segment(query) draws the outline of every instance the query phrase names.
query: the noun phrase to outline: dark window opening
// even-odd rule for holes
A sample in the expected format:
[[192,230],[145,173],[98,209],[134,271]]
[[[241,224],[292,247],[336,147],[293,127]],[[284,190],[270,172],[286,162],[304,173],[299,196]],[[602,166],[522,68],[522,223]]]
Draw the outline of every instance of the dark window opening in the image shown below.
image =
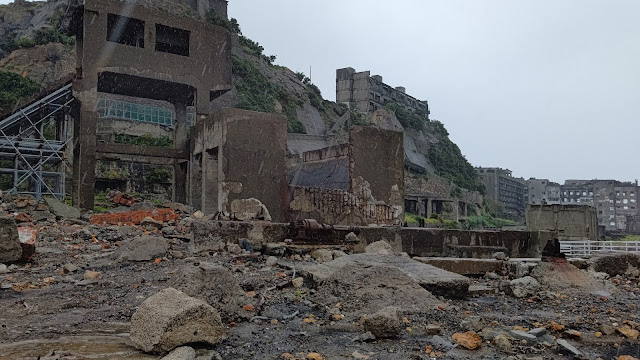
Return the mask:
[[144,48],[144,21],[138,19],[112,14],[108,14],[107,23],[107,41],[114,42],[130,46]]
[[167,26],[156,24],[156,39],[155,50],[158,51],[170,53],[183,56],[189,56],[189,45],[190,33],[189,31]]

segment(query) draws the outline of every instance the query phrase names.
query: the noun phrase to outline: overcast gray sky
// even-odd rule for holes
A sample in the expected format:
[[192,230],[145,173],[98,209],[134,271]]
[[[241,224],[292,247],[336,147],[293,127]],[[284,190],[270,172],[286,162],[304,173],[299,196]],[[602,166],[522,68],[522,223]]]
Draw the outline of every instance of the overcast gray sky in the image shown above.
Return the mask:
[[277,55],[277,63],[308,74],[311,65],[312,81],[320,87],[325,98],[335,101],[335,69],[349,67],[382,75],[385,83],[394,86],[405,86],[409,94],[429,102],[432,118],[441,120],[473,166],[497,166],[513,170],[515,176],[546,178],[557,181],[573,178],[612,178],[631,181],[640,177],[638,169],[640,114],[640,1],[552,0],[399,0],[391,1],[369,0],[277,1],[229,0],[229,16],[237,18],[245,35],[263,45],[267,54]]
[[405,0],[326,0],[318,1],[282,0],[229,0],[229,15],[238,19],[244,34],[263,45],[267,54],[277,55],[277,63],[308,74],[310,66],[312,81],[320,87],[325,98],[335,101],[335,69],[349,66],[381,75],[388,85],[406,87],[409,94],[429,102],[432,118],[441,120],[473,166],[497,166],[513,170],[515,176],[546,178],[559,182],[571,178],[612,178],[631,181],[640,177],[638,169],[640,113],[640,0]]

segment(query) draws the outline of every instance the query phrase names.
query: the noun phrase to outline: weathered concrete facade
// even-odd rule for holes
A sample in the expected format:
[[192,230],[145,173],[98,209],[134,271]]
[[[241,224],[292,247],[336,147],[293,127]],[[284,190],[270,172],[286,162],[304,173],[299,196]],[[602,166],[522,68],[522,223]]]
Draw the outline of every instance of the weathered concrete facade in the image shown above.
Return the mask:
[[[72,26],[76,36],[77,58],[77,74],[72,88],[79,107],[75,113],[74,136],[73,199],[77,206],[87,209],[93,208],[96,161],[102,158],[109,160],[121,160],[125,158],[133,162],[169,164],[173,166],[173,199],[180,202],[186,202],[187,145],[187,106],[194,105],[197,118],[209,114],[209,103],[211,99],[231,89],[230,35],[224,28],[159,11],[108,0],[87,0],[75,11]],[[99,92],[165,101],[175,106],[175,121],[173,133],[173,148],[169,149],[110,143],[98,143],[96,137],[98,128],[96,111]]]
[[526,193],[527,189],[524,179],[513,177],[511,171],[507,169],[495,168],[486,168],[478,167],[476,169],[486,188],[486,197],[496,203],[504,204],[504,216],[517,221],[523,221],[525,214]]
[[550,231],[554,233],[559,240],[598,240],[598,223],[595,208],[587,205],[563,205],[555,204],[553,205],[527,205],[526,220],[528,230],[533,231]]
[[287,189],[285,164],[286,142],[286,118],[279,115],[254,112],[236,109],[223,109],[197,123],[191,130],[191,164],[189,173],[190,185],[189,203],[207,214],[222,212],[227,213],[242,220],[259,219],[278,221],[286,221],[285,204]]
[[382,77],[378,75],[370,76],[370,71],[357,72],[352,68],[345,68],[336,70],[336,103],[347,103],[351,106],[364,114],[369,114],[384,107],[389,102],[394,102],[413,110],[424,114],[428,121],[429,109],[427,101],[422,101],[406,94],[406,88],[399,86],[394,88],[382,82]]
[[291,219],[313,218],[326,223],[337,224],[363,225],[372,223],[383,224],[399,224],[403,217],[404,178],[403,163],[403,149],[402,132],[386,130],[377,128],[356,126],[351,129],[349,143],[303,153],[298,163],[291,161],[288,172],[289,183],[291,187],[289,208]]

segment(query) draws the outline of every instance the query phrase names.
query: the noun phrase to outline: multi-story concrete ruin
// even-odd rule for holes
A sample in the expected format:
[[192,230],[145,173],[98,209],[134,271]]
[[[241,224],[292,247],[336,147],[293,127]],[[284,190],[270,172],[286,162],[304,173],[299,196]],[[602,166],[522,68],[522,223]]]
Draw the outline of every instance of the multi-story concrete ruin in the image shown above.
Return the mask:
[[573,204],[565,205],[556,204],[552,205],[543,204],[541,205],[527,205],[526,216],[527,229],[530,231],[549,231],[554,233],[554,237],[561,240],[598,240],[599,236],[598,229],[598,223],[595,208],[588,205],[577,205]]
[[525,212],[526,188],[524,179],[513,177],[511,170],[498,168],[488,168],[478,167],[476,169],[486,188],[486,197],[496,203],[504,204],[504,216],[517,221],[524,219]]
[[528,203],[533,204],[539,204],[543,202],[550,204],[576,204],[593,206],[597,210],[598,225],[608,232],[624,232],[635,227],[629,227],[627,223],[629,217],[633,218],[640,213],[637,203],[638,191],[638,183],[624,182],[613,180],[568,180],[562,185],[543,179],[531,179],[527,181],[529,188],[529,196]]
[[377,110],[382,108],[390,102],[397,103],[420,113],[428,120],[429,112],[429,107],[427,101],[421,101],[407,94],[405,87],[399,86],[394,88],[384,83],[382,76],[378,75],[371,76],[369,71],[357,72],[352,68],[344,68],[336,70],[336,102],[349,104],[355,109],[365,114],[369,114]]

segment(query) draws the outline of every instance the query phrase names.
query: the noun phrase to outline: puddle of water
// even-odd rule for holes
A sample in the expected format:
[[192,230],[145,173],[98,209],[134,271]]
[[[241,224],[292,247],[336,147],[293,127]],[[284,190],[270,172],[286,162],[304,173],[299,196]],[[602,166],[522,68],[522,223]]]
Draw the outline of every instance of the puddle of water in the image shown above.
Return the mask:
[[104,360],[111,359],[136,360],[157,359],[158,357],[144,353],[126,344],[126,338],[122,337],[108,336],[79,336],[77,337],[67,337],[54,340],[31,340],[6,344],[0,344],[0,360],[5,360],[36,359],[40,356],[48,355],[52,350],[69,352],[81,359],[89,359]]

